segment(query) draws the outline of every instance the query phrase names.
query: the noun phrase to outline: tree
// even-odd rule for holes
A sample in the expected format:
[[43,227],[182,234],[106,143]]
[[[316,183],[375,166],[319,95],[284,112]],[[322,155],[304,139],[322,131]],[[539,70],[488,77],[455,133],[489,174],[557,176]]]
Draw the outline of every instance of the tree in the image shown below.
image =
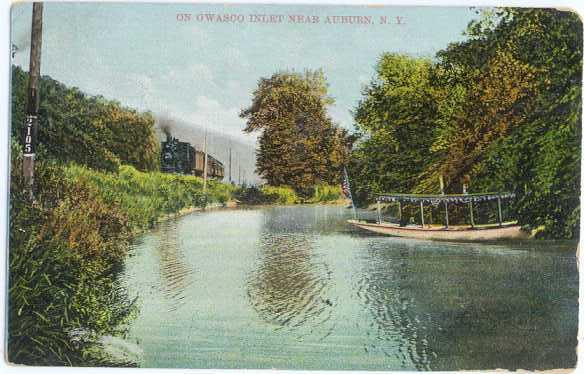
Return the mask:
[[436,119],[436,130],[431,149],[436,162],[424,171],[417,190],[423,191],[431,190],[440,176],[444,176],[448,189],[460,191],[463,175],[475,175],[486,151],[493,143],[509,134],[509,132],[525,123],[525,113],[530,110],[535,92],[535,78],[537,69],[517,59],[510,50],[499,49],[480,66],[457,65],[451,64],[446,68],[439,64],[434,70],[435,83],[438,86],[435,91],[441,93],[436,97],[438,105],[438,115]]
[[574,13],[552,9],[508,9],[502,12],[502,20],[496,27],[488,30],[484,39],[491,44],[498,44],[515,50],[517,58],[533,67],[538,72],[535,77],[536,94],[531,97],[532,103],[530,110],[525,111],[523,125],[512,130],[508,136],[493,143],[485,155],[485,161],[476,172],[480,188],[513,190],[517,195],[514,213],[522,224],[544,237],[559,238],[578,238],[580,217],[580,171],[582,110],[581,106],[582,58],[582,24],[578,16]]
[[355,118],[364,137],[353,152],[355,167],[363,176],[356,176],[360,200],[371,200],[373,192],[437,192],[439,175],[446,176],[447,191],[460,193],[462,176],[471,176],[470,192],[511,191],[517,195],[511,213],[524,227],[544,237],[555,238],[575,238],[579,234],[580,190],[582,46],[582,23],[576,14],[552,9],[528,9],[506,8],[488,10],[478,21],[471,22],[467,30],[468,40],[452,44],[438,52],[434,63],[427,62],[422,70],[413,68],[421,64],[420,60],[383,56],[377,72],[378,78],[371,83],[357,109]]
[[269,78],[261,78],[254,93],[251,106],[243,110],[240,116],[248,121],[244,132],[260,132],[256,166],[258,173],[272,186],[291,185],[299,194],[308,195],[313,187],[320,183],[338,183],[342,168],[347,156],[347,133],[335,125],[325,111],[333,101],[327,94],[327,84],[322,71],[307,71],[302,74],[291,72],[276,73]]
[[364,98],[360,101],[355,111],[356,126],[361,138],[352,154],[352,162],[350,170],[356,199],[360,201],[369,200],[373,193],[390,192],[410,192],[418,183],[418,179],[423,170],[431,163],[433,157],[430,151],[434,135],[434,122],[437,110],[433,90],[430,84],[431,61],[424,59],[419,59],[397,54],[386,53],[381,56],[376,68],[376,75],[370,83],[363,91]]

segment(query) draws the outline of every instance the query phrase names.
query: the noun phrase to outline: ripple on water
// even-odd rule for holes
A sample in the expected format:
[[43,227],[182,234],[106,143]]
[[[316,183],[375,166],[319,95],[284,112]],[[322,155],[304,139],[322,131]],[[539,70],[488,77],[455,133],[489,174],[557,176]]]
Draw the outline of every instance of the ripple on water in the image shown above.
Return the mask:
[[[449,370],[509,368],[541,369],[573,366],[575,362],[578,300],[578,276],[573,249],[555,250],[560,244],[547,242],[543,249],[532,243],[500,244],[439,243],[357,234],[344,223],[351,211],[326,207],[261,208],[252,212],[210,213],[163,225],[145,238],[140,253],[129,260],[132,283],[150,298],[143,306],[141,317],[131,333],[143,343],[146,366],[208,368],[257,368],[382,370],[387,369]],[[182,308],[170,318],[161,312]]]
[[312,249],[314,241],[311,235],[287,233],[274,233],[270,232],[264,234],[259,241],[259,254],[254,270],[247,276],[247,296],[252,307],[262,319],[274,325],[275,330],[287,330],[296,332],[299,339],[314,334],[318,331],[324,336],[331,333],[330,328],[322,330],[321,325],[326,324],[331,316],[333,302],[326,296],[331,282],[330,271],[325,263],[315,256]]
[[193,282],[192,274],[195,272],[192,266],[185,261],[183,252],[181,251],[177,225],[171,221],[167,221],[161,225],[157,232],[158,240],[158,254],[160,258],[160,276],[161,280],[160,285],[162,293],[169,303],[168,311],[175,311],[185,304],[186,291],[190,288]]

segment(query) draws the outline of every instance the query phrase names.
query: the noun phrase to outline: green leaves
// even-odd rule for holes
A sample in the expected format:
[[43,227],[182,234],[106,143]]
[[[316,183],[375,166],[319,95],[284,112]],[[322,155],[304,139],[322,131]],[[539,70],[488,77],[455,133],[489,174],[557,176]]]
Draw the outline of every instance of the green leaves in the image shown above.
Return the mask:
[[306,71],[302,74],[291,72],[276,73],[269,78],[261,78],[254,93],[251,105],[239,114],[247,120],[246,132],[261,132],[257,154],[257,172],[272,186],[291,185],[300,195],[309,196],[311,187],[322,182],[335,183],[339,181],[340,171],[345,162],[347,153],[347,133],[333,124],[326,112],[326,107],[334,102],[328,95],[326,81],[321,70],[316,71]]
[[420,59],[391,54],[382,55],[377,67],[377,74],[366,89],[355,113],[358,131],[364,135],[353,152],[351,172],[358,201],[369,200],[377,192],[438,192],[438,177],[444,175],[447,192],[461,192],[461,178],[468,174],[472,178],[471,191],[513,190],[517,196],[513,214],[525,228],[537,229],[541,237],[570,238],[578,236],[579,218],[581,126],[582,26],[577,14],[550,9],[505,8],[485,11],[481,20],[470,24],[467,32],[468,40],[450,45],[438,53],[434,63]]
[[430,85],[430,61],[396,54],[383,54],[377,65],[377,74],[363,92],[364,96],[355,111],[355,119],[358,130],[365,135],[352,153],[352,161],[350,169],[356,200],[367,199],[368,193],[409,191],[414,188],[418,176],[431,161],[430,149],[435,129],[433,122],[436,116],[436,107],[433,97],[433,89]]
[[202,181],[199,177],[140,172],[131,166],[121,166],[118,174],[99,171],[75,164],[62,165],[42,160],[37,163],[35,179],[37,186],[35,204],[29,203],[22,173],[22,154],[17,142],[13,140],[11,178],[9,281],[8,357],[11,362],[32,365],[120,365],[112,362],[97,349],[97,337],[104,335],[118,335],[124,332],[123,325],[136,312],[135,300],[130,300],[116,278],[116,270],[126,258],[129,239],[136,231],[149,228],[166,213],[175,213],[184,208],[230,199],[235,187],[213,181],[209,181],[207,197],[202,192]]
[[[39,142],[38,151],[40,158],[49,158],[65,162],[73,162],[100,170],[116,171],[122,163],[132,165],[141,170],[157,170],[159,162],[159,145],[154,130],[154,117],[149,113],[140,113],[135,110],[123,107],[118,103],[99,96],[95,97],[88,96],[76,88],[69,88],[45,75],[40,82],[41,97],[40,110]],[[28,73],[13,65],[12,74],[12,136],[16,139],[20,139],[24,118]]]

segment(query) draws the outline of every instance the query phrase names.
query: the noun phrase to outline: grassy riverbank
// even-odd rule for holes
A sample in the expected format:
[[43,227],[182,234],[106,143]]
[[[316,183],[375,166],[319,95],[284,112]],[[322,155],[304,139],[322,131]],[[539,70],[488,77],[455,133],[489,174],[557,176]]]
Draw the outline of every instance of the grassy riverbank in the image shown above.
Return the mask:
[[235,195],[240,202],[250,205],[264,205],[268,204],[279,205],[308,204],[330,204],[345,203],[346,201],[342,192],[340,186],[333,186],[326,184],[320,184],[312,188],[311,195],[302,197],[292,187],[286,186],[275,186],[265,185],[258,187],[255,186],[245,187],[238,190]]
[[150,228],[162,217],[190,207],[202,207],[210,203],[226,203],[231,197],[234,187],[212,181],[208,185],[208,196],[202,194],[202,180],[196,177],[171,175],[155,172],[140,172],[130,166],[122,166],[118,172],[104,172],[77,165],[52,162],[37,162],[35,179],[36,187],[34,202],[29,201],[21,170],[21,154],[14,146],[12,155],[10,225],[8,358],[12,363],[38,365],[127,365],[132,363],[116,362],[100,353],[99,338],[104,335],[123,335],[125,323],[135,311],[134,305],[116,279],[117,272],[126,257],[130,240],[137,232]]

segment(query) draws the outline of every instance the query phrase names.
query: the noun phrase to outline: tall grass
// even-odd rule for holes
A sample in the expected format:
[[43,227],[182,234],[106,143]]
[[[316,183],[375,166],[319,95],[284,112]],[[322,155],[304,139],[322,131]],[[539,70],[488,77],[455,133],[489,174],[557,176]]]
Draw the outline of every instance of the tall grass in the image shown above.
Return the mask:
[[314,187],[314,191],[313,196],[306,202],[313,203],[329,203],[338,202],[345,199],[345,197],[342,192],[341,187],[337,185],[319,184]]
[[121,363],[100,354],[98,338],[104,335],[123,335],[125,323],[131,319],[137,309],[117,280],[116,275],[126,256],[130,239],[137,230],[151,227],[162,215],[175,212],[186,207],[225,202],[231,195],[233,187],[211,181],[207,198],[202,193],[202,182],[199,178],[152,173],[142,173],[131,167],[122,167],[119,173],[100,172],[76,165],[63,165],[47,162],[37,162],[35,178],[36,188],[34,202],[29,201],[21,169],[22,159],[18,147],[13,147],[12,154],[10,212],[9,288],[8,297],[8,360],[13,363],[33,365],[121,365],[133,363]]
[[303,203],[315,204],[320,203],[337,203],[346,200],[341,190],[340,186],[333,186],[326,184],[321,184],[313,187],[311,196],[308,199],[300,197],[293,188],[288,186],[278,186],[264,185],[260,187],[253,186],[247,187],[243,187],[236,191],[235,195],[238,200],[245,204],[257,205],[258,204],[266,204],[289,205]]
[[265,185],[260,188],[262,193],[266,198],[268,202],[273,204],[288,205],[294,204],[299,202],[299,198],[293,188],[286,186],[275,186]]
[[203,195],[203,181],[200,177],[153,172],[145,173],[137,170],[131,166],[122,166],[118,173],[104,173],[73,164],[66,167],[65,172],[68,177],[79,182],[83,181],[95,186],[101,196],[107,203],[119,205],[121,209],[128,216],[128,220],[134,228],[142,229],[151,227],[164,214],[174,213],[189,207],[204,207],[209,203],[225,204],[231,197],[236,187],[214,181],[208,181],[207,195]]

